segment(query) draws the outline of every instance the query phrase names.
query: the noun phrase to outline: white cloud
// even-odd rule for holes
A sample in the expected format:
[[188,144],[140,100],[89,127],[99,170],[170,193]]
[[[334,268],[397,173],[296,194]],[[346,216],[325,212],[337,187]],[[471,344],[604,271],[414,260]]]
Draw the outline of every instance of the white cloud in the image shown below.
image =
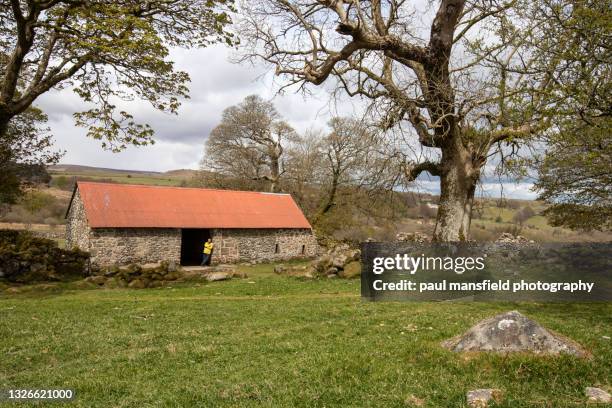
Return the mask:
[[[88,139],[85,129],[75,127],[71,114],[84,109],[82,101],[69,89],[47,93],[35,102],[49,115],[49,124],[55,136],[57,148],[68,151],[62,163],[142,170],[165,171],[180,168],[197,168],[203,149],[204,141],[212,129],[220,120],[223,109],[238,103],[251,94],[258,94],[267,99],[273,98],[276,107],[286,120],[300,132],[313,127],[324,127],[330,115],[327,93],[322,89],[317,89],[312,97],[304,98],[301,94],[291,93],[276,95],[278,89],[271,72],[267,72],[261,67],[231,63],[228,59],[230,51],[223,46],[214,46],[206,49],[194,50],[173,50],[171,57],[176,63],[176,68],[187,71],[191,76],[190,91],[191,98],[183,102],[178,115],[171,115],[159,112],[143,101],[123,102],[119,105],[133,114],[137,121],[150,124],[155,131],[156,144],[148,147],[132,148],[117,154],[106,152],[100,148],[100,142]],[[345,112],[353,107],[348,105]]]
[[536,199],[538,194],[532,191],[533,183],[522,182],[520,183],[505,182],[501,183],[487,183],[482,185],[482,191],[478,194],[485,197],[497,198],[501,197],[510,198],[532,200]]
[[[537,198],[537,193],[531,191],[534,183],[524,182],[515,183],[513,182],[483,182],[476,191],[476,196],[488,198],[508,198],[529,200],[533,200]],[[415,184],[407,190],[423,193],[426,193],[438,195],[440,192],[439,178],[427,176],[418,179]]]

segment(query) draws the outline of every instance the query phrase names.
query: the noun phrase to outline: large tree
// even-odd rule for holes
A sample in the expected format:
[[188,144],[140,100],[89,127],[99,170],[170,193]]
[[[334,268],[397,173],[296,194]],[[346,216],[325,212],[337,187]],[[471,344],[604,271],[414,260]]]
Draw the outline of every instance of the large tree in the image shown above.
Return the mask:
[[71,87],[91,109],[75,114],[77,124],[87,126],[91,137],[104,140],[103,145],[116,151],[128,145],[137,145],[150,143],[153,131],[147,124],[138,124],[128,112],[117,109],[117,101],[137,98],[150,102],[155,109],[175,113],[182,98],[187,96],[188,73],[175,70],[172,62],[168,59],[169,47],[202,47],[218,41],[232,42],[232,36],[225,30],[230,20],[223,8],[231,8],[232,0],[31,0],[0,0],[0,138],[5,138],[11,120],[26,111],[40,95],[53,89]]
[[[244,58],[270,63],[288,86],[320,85],[332,81],[345,95],[361,97],[371,103],[371,109],[385,129],[401,134],[406,141],[404,169],[407,180],[415,180],[423,171],[440,177],[441,196],[434,239],[442,241],[456,241],[468,238],[474,194],[483,169],[492,154],[511,152],[523,140],[548,126],[545,102],[539,95],[548,91],[551,83],[546,75],[525,73],[531,64],[527,39],[531,24],[527,15],[530,2],[489,0],[443,0],[428,3],[421,11],[402,0],[371,1],[339,0],[311,1],[263,0],[243,3],[245,17],[241,24],[240,34],[245,44]],[[430,21],[428,30],[420,29],[417,16]],[[417,155],[408,155],[417,140],[419,147]],[[512,147],[503,149],[502,143]]]
[[229,107],[224,110],[220,124],[212,130],[206,142],[205,154],[202,163],[202,169],[214,173],[211,175],[230,181],[237,179],[257,181],[264,181],[268,184],[270,192],[281,192],[281,178],[284,172],[283,156],[286,143],[296,138],[295,132],[280,116],[272,103],[254,94],[245,98],[240,104]]

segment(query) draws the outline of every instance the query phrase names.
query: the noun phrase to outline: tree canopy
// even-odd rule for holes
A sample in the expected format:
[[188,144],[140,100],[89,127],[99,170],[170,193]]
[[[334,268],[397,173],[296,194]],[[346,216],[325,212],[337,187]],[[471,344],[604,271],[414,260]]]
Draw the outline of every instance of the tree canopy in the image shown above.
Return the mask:
[[72,88],[91,109],[75,113],[76,124],[88,127],[88,136],[103,140],[103,146],[116,151],[131,145],[147,144],[152,141],[153,130],[149,125],[137,123],[130,113],[116,108],[119,100],[129,101],[137,98],[148,102],[156,109],[175,114],[180,104],[180,99],[188,96],[188,74],[175,69],[168,57],[170,47],[202,47],[221,41],[233,43],[233,35],[226,30],[231,21],[227,12],[232,8],[232,0],[46,0],[0,0],[0,137],[4,138],[11,119],[27,110],[39,96],[52,89]]
[[206,143],[205,155],[202,164],[204,169],[213,171],[218,183],[223,181],[228,182],[236,178],[241,178],[245,180],[264,181],[268,184],[269,192],[280,192],[280,179],[285,170],[284,166],[283,157],[286,144],[296,136],[294,131],[280,116],[272,103],[256,95],[252,95],[245,98],[240,104],[226,108],[223,113],[221,123],[213,129]]
[[547,73],[555,85],[553,91],[545,96],[555,105],[555,126],[544,135],[545,153],[535,160],[538,177],[535,185],[541,197],[551,205],[545,212],[553,225],[561,225],[576,229],[612,229],[612,221],[612,39],[609,32],[612,19],[612,7],[609,1],[601,0],[578,1],[574,0],[545,0],[539,3],[532,16],[537,23],[537,30],[533,35],[533,48],[537,63],[536,68]]
[[47,181],[48,175],[46,171],[46,166],[57,162],[61,156],[62,152],[54,151],[52,139],[49,129],[45,127],[46,115],[38,109],[31,107],[11,121],[5,134],[0,140],[0,206],[15,203],[23,191],[23,186]]

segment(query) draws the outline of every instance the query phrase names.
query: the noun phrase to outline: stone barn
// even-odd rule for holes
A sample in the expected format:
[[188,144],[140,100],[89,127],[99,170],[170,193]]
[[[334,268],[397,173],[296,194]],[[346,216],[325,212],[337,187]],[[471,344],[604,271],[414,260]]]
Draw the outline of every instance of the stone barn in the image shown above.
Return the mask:
[[153,263],[165,260],[187,265],[199,265],[204,242],[210,237],[214,241],[213,263],[228,263],[242,261],[271,261],[316,256],[318,246],[310,224],[290,195],[256,192],[101,183],[95,182],[77,182],[67,212],[66,244],[68,248],[77,247],[91,253],[91,263],[102,266],[115,264],[144,263]]

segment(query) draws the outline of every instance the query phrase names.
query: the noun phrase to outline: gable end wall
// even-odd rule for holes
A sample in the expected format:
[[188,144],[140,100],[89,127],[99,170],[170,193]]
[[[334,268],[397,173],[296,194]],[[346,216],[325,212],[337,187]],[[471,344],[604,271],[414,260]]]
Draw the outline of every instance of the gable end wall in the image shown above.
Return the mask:
[[87,220],[84,206],[78,190],[78,188],[72,200],[69,212],[67,217],[66,232],[66,248],[70,249],[77,247],[82,250],[90,252],[90,230]]

